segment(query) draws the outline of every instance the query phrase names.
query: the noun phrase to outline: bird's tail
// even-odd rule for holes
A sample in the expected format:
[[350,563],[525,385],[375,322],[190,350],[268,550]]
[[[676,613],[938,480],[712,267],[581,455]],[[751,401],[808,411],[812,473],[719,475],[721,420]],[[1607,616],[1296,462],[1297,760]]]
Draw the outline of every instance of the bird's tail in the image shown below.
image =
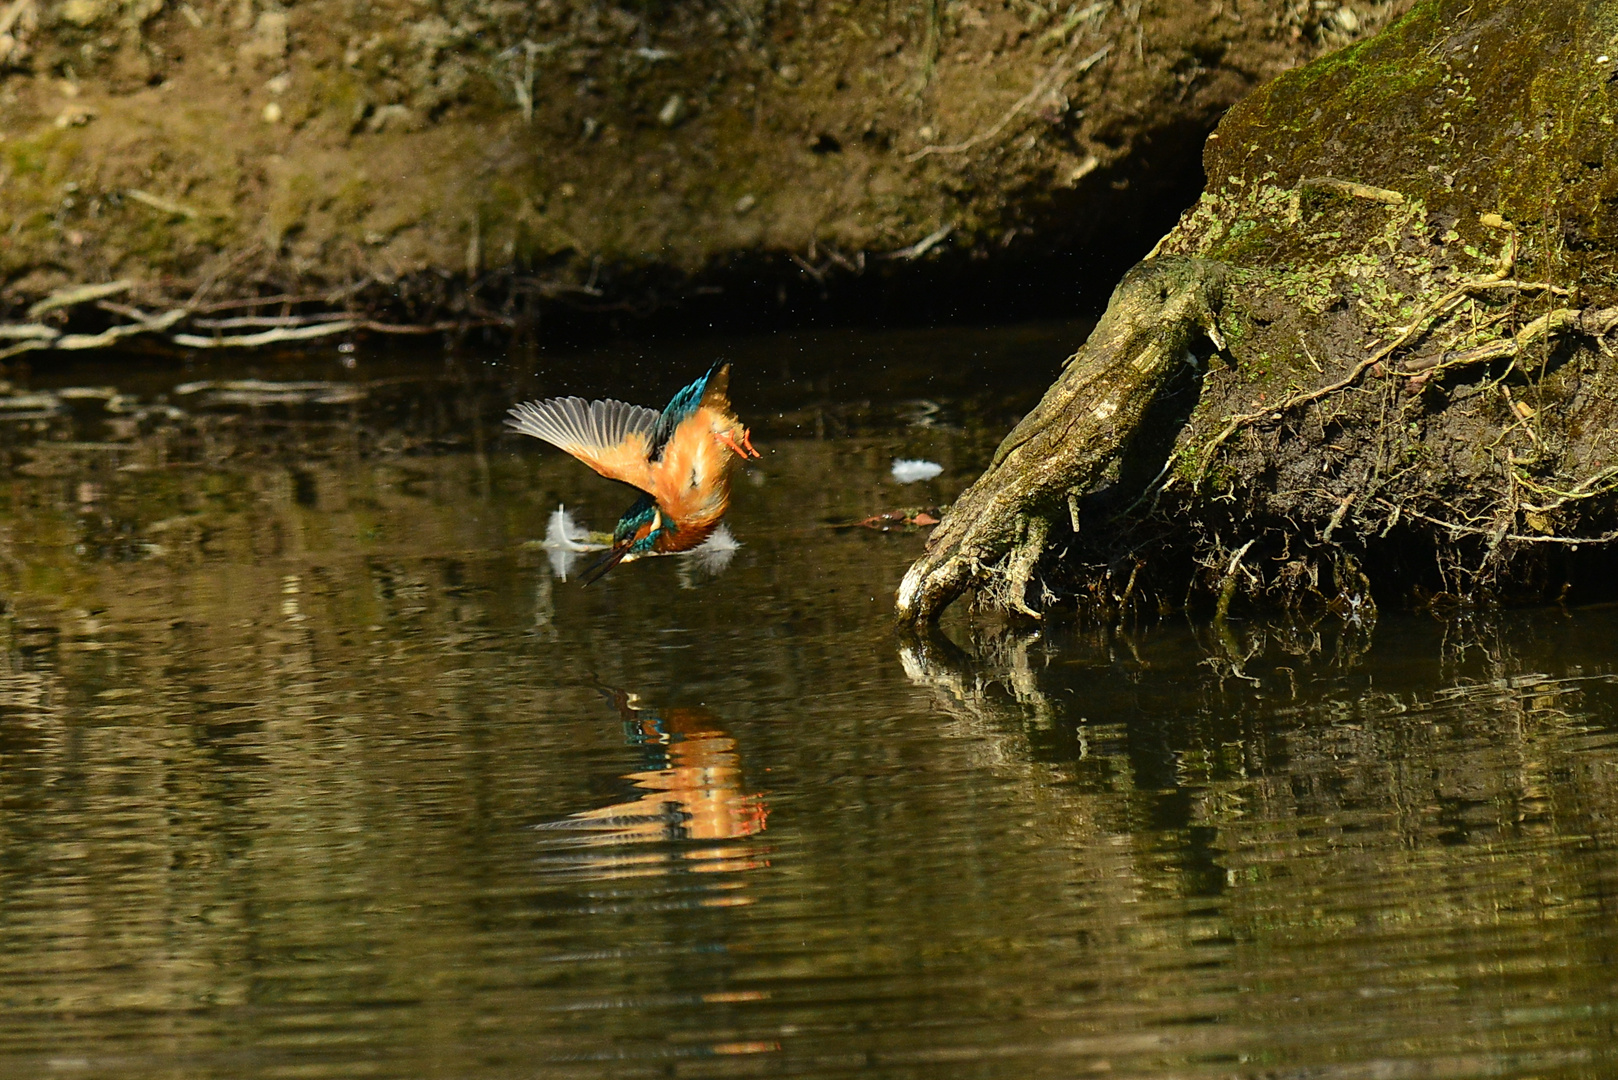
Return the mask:
[[701,400],[702,404],[719,407],[727,413],[731,408],[728,397],[728,385],[731,365],[727,362],[718,362],[710,370],[706,377]]

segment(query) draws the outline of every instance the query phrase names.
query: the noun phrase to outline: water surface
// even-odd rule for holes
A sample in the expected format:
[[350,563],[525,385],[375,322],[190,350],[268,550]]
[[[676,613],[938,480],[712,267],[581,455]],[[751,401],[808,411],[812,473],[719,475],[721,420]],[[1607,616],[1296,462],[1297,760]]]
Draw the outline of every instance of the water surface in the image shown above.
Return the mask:
[[[553,355],[351,353],[187,367],[126,361],[20,373],[0,412],[0,585],[0,1064],[14,1076],[217,1077],[1581,1077],[1612,1076],[1618,913],[1618,612],[1550,610],[1455,624],[1386,615],[1370,634],[1337,625],[1160,625],[1123,633],[1060,626],[1031,636],[953,616],[940,636],[902,637],[891,626],[891,592],[925,534],[839,527],[879,512],[947,503],[1058,368],[1081,326],[874,335],[846,332]],[[623,566],[589,589],[557,578],[536,540],[558,503],[605,528],[631,497],[541,443],[500,433],[504,405],[530,395],[579,392],[657,404],[719,354],[737,362],[733,393],[765,456],[738,479],[730,524],[743,547],[718,576],[677,558]],[[887,474],[895,456],[940,461],[939,479],[900,487]]]

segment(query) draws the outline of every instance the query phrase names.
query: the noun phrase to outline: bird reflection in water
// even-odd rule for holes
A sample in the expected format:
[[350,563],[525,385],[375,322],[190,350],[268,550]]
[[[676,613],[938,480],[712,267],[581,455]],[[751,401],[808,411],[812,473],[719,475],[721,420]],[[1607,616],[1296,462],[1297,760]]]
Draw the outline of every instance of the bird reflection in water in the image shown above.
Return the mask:
[[[646,708],[635,694],[602,686],[602,693],[620,714],[628,743],[641,749],[646,767],[624,776],[639,791],[635,797],[540,826],[569,847],[582,848],[567,864],[570,870],[594,877],[624,877],[666,873],[677,868],[697,872],[728,872],[766,865],[756,845],[731,844],[764,831],[769,810],[761,793],[746,791],[738,746],[713,713],[703,707]],[[652,845],[636,852],[630,845]]]

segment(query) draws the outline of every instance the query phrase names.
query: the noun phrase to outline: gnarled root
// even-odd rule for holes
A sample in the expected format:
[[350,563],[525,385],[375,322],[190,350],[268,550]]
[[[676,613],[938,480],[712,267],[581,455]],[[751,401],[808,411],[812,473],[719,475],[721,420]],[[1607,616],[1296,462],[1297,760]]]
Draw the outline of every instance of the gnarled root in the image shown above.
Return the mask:
[[986,472],[963,493],[936,529],[923,556],[907,572],[897,593],[897,618],[910,624],[932,621],[963,592],[1005,575],[992,599],[1000,605],[1032,616],[1025,590],[1044,546],[1050,522],[1067,514],[1068,497],[1092,490],[1108,465],[1129,447],[1154,399],[1190,355],[1190,345],[1202,334],[1223,347],[1216,321],[1224,298],[1225,276],[1221,263],[1165,256],[1144,261],[1124,275],[1096,329],[1037,406],[1003,441]]

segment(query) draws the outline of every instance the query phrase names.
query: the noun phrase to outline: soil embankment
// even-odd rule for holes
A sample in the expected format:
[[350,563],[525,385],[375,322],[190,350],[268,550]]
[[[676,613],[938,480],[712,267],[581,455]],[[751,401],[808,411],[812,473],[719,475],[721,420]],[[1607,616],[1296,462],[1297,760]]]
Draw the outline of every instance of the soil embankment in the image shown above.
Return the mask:
[[640,313],[678,299],[739,319],[752,307],[808,295],[883,296],[881,286],[954,274],[963,294],[983,295],[984,267],[1014,268],[1053,251],[1079,251],[1109,280],[1196,194],[1196,149],[1221,113],[1255,86],[1304,60],[1370,33],[1405,3],[1226,0],[1211,4],[991,0],[825,3],[747,0],[613,6],[590,0],[270,3],[263,0],[12,0],[0,10],[0,191],[2,295],[14,318],[67,285],[129,282],[87,319],[133,327],[156,311],[188,311],[150,333],[232,333],[191,320],[206,307],[266,296],[313,299],[276,308],[283,319],[321,307],[403,324],[447,318],[521,321],[550,306]]

